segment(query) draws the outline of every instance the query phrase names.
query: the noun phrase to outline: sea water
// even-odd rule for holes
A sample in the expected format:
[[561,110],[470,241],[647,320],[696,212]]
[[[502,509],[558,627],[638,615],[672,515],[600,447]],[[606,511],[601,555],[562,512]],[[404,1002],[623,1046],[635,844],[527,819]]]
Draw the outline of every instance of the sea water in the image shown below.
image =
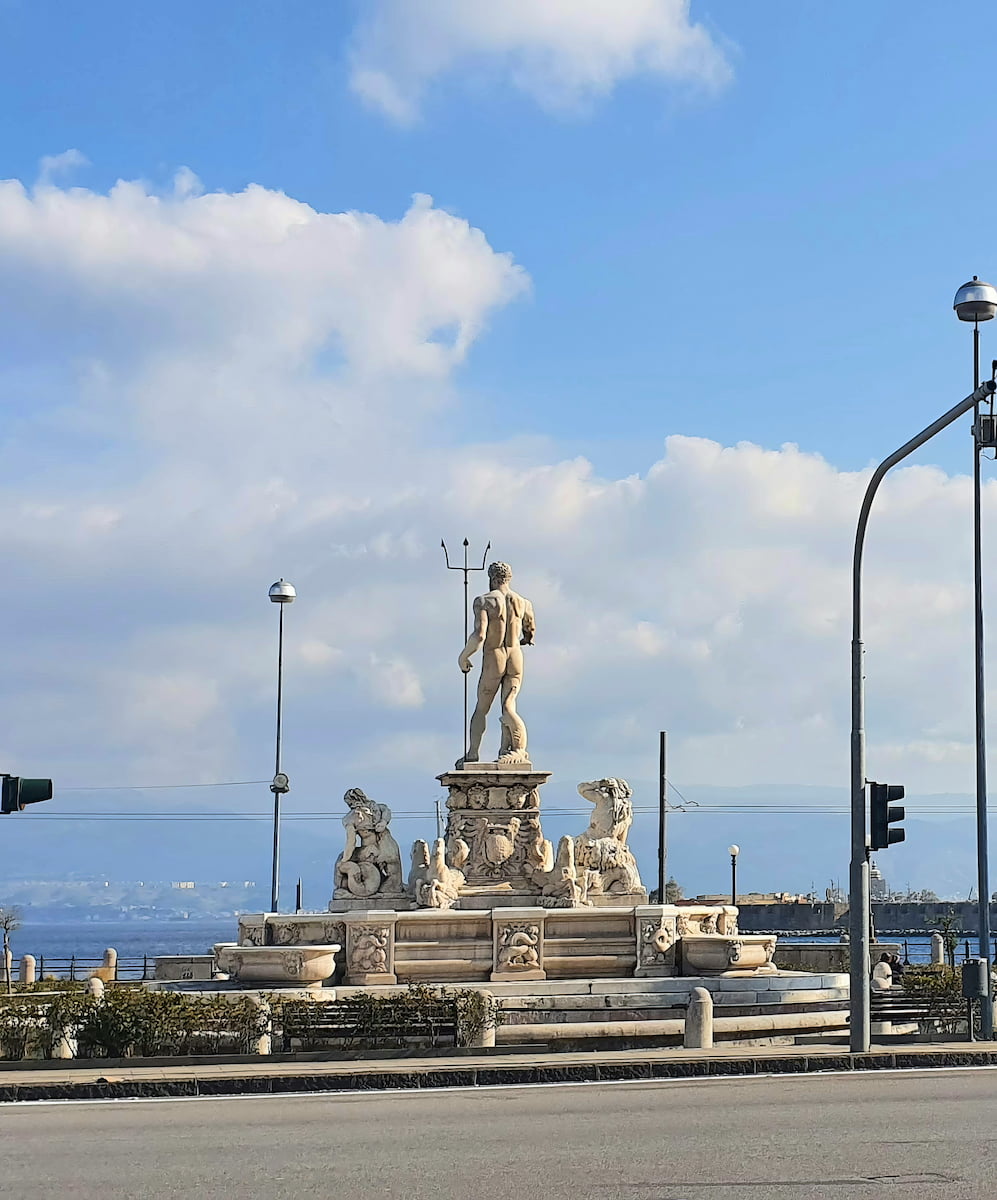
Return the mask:
[[23,954],[33,954],[36,959],[65,960],[74,957],[85,960],[100,959],[107,948],[115,948],[120,959],[139,959],[143,956],[201,954],[208,953],[216,942],[237,941],[237,917],[206,920],[147,921],[38,923],[25,919],[20,927],[11,934],[11,949],[15,964]]

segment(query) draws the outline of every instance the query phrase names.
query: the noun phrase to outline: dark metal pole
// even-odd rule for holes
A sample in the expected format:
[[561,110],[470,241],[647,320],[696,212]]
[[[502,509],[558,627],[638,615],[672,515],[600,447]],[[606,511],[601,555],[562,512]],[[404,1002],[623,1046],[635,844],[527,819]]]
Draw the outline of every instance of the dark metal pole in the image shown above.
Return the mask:
[[[463,542],[463,578],[464,600],[464,645],[466,645],[469,635],[469,591],[468,540],[466,537]],[[464,673],[463,682],[463,723],[464,735],[462,757],[467,757],[469,742],[468,693],[469,673]]]
[[[978,437],[980,406],[978,401],[974,410],[973,443],[974,471],[974,505],[973,522],[974,544],[975,685],[976,783],[978,899],[978,929],[979,955],[986,959],[986,979],[990,979],[990,939],[988,837],[984,641],[981,527],[981,450]],[[981,999],[981,1040],[992,1040],[994,1031],[993,1020],[993,1003],[988,986],[987,995]],[[974,389],[979,389],[980,359],[980,342],[978,322],[974,322]]]
[[884,460],[875,470],[866,489],[857,524],[853,556],[852,585],[851,706],[850,774],[851,790],[851,854],[849,883],[850,988],[850,1051],[862,1053],[868,1051],[870,1043],[870,903],[866,797],[861,575],[865,535],[872,503],[881,482],[890,469],[997,390],[997,385],[988,381]]
[[[491,548],[490,541],[486,544],[480,567],[471,567],[468,563],[468,552],[469,542],[466,537],[463,541],[463,566],[454,566],[449,563],[449,556],[445,541],[441,539],[441,547],[444,551],[447,570],[463,570],[464,608],[464,644],[466,645],[469,635],[469,573],[485,571],[487,555]],[[463,682],[463,726],[464,724],[462,758],[466,758],[469,744],[468,701],[468,693],[469,673],[464,673]]]
[[667,734],[663,730],[659,735],[659,804],[658,837],[658,904],[665,904],[667,853]]
[[[276,729],[275,776],[280,774],[281,764],[282,700],[283,625],[283,614],[284,606],[282,602],[279,607],[277,698]],[[274,789],[273,844],[271,903],[270,912],[277,912],[279,899],[279,868],[280,804],[281,792]]]
[[737,860],[737,855],[731,855],[731,906],[737,906],[737,886],[736,882]]

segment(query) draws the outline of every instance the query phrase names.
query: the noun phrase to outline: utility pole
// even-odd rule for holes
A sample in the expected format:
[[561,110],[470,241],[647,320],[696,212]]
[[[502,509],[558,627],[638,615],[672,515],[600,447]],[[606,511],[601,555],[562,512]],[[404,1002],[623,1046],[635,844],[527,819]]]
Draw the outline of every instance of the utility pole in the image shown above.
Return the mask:
[[667,873],[667,732],[661,731],[659,735],[659,785],[658,842],[658,903],[664,905]]

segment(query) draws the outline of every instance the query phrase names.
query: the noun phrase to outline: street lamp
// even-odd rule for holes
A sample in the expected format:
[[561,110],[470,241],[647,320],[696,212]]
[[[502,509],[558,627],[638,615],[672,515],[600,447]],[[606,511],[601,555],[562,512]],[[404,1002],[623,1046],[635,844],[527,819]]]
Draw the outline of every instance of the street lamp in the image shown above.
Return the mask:
[[997,386],[992,380],[986,382],[882,461],[872,474],[862,501],[855,534],[852,569],[851,709],[850,768],[851,853],[849,883],[850,999],[849,1041],[852,1052],[867,1053],[870,1043],[870,892],[868,819],[865,768],[864,687],[862,625],[862,567],[865,537],[873,500],[888,471],[960,417],[994,394]]
[[736,880],[737,860],[739,853],[739,845],[733,844],[728,847],[728,851],[731,861],[731,905],[737,905],[737,891]]
[[278,911],[279,893],[279,845],[280,797],[289,791],[288,778],[281,770],[282,696],[284,607],[296,599],[296,591],[290,583],[281,579],[269,588],[269,599],[279,606],[276,729],[275,772],[270,788],[274,798],[272,880],[270,912]]
[[[973,457],[974,505],[973,518],[974,544],[975,684],[976,797],[977,819],[977,859],[979,902],[978,936],[980,957],[986,958],[989,979],[990,957],[987,803],[983,601],[982,593],[981,510],[981,453],[984,442],[981,438],[980,406],[976,403],[973,430],[974,448]],[[959,320],[973,323],[974,389],[979,387],[980,365],[979,323],[997,316],[997,289],[974,276],[972,281],[961,286],[956,293],[953,306]],[[988,1040],[993,1038],[993,1003],[988,988],[986,997],[981,999],[981,1039]]]

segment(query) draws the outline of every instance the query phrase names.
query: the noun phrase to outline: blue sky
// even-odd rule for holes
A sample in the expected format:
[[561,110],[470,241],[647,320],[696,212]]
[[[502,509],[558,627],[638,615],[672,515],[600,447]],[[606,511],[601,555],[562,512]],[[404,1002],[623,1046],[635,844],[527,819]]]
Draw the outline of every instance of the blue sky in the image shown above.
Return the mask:
[[[913,2],[903,8],[844,2],[831,6],[751,5],[713,1],[691,9],[726,48],[734,79],[718,95],[681,95],[655,77],[632,78],[584,111],[552,114],[501,81],[455,72],[431,85],[419,123],[400,129],[361,104],[349,88],[349,47],[363,4],[174,3],[155,6],[5,3],[3,10],[4,174],[31,180],[40,157],[76,147],[92,161],[72,181],[103,190],[121,176],[164,184],[180,164],[195,170],[208,189],[237,190],[254,181],[321,208],[399,215],[418,191],[483,228],[496,249],[511,249],[533,277],[533,297],[499,315],[461,378],[468,398],[459,437],[495,436],[513,429],[563,438],[610,470],[644,469],[665,433],[680,432],[775,446],[793,440],[846,468],[862,466],[959,392],[967,347],[949,311],[950,293],[970,273],[993,274],[987,173],[995,122],[980,51],[997,34],[997,16],[989,10]],[[931,456],[948,468],[964,467],[964,438],[951,436]]]
[[[994,11],[928,3],[803,5],[665,0],[366,0],[354,3],[72,4],[0,0],[1,181],[0,222],[0,383],[6,468],[0,487],[0,551],[19,584],[8,617],[18,631],[0,691],[0,756],[21,769],[84,785],[265,778],[271,769],[273,615],[264,591],[281,574],[300,587],[289,628],[287,745],[299,800],[311,808],[359,784],[397,806],[432,805],[436,775],[459,753],[458,594],[442,571],[438,539],[491,541],[537,608],[541,631],[523,695],[536,762],[555,772],[552,801],[567,804],[579,779],[622,774],[653,796],[658,729],[669,729],[676,782],[694,784],[844,786],[847,776],[848,561],[864,471],[970,389],[970,333],[950,311],[954,289],[972,274],[997,277],[989,180],[995,117],[983,54],[997,33]],[[868,555],[870,770],[929,793],[973,788],[968,429],[951,430],[885,488]],[[985,494],[987,531],[997,519],[997,482]],[[997,329],[984,332],[984,360],[997,356]]]

